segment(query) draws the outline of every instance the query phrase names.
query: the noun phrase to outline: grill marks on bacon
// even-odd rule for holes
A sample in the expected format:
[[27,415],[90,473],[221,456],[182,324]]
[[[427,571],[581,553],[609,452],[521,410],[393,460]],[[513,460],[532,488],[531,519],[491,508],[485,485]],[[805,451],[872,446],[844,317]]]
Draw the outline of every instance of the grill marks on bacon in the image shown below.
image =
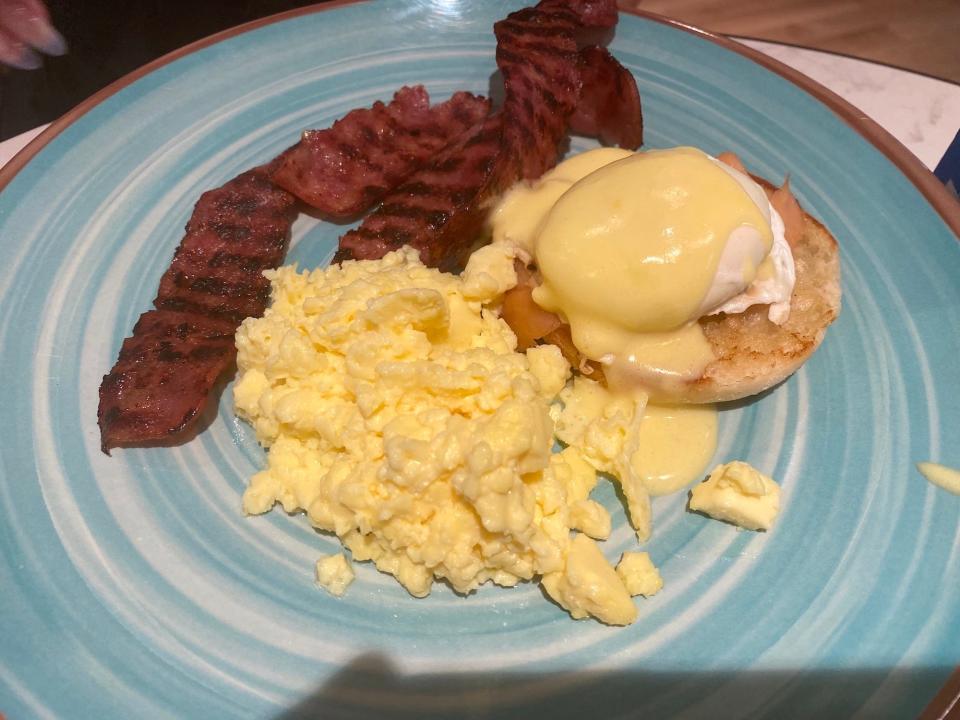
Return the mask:
[[131,336],[124,341],[117,362],[101,383],[98,416],[103,451],[122,445],[156,443],[174,438],[198,418],[218,377],[231,365],[235,357],[234,334],[243,317],[262,315],[269,297],[269,284],[261,270],[276,267],[282,262],[296,210],[294,196],[275,186],[269,178],[272,165],[249,170],[217,189],[204,193],[197,203],[171,265],[162,278],[154,309],[142,314]]
[[117,363],[101,384],[98,418],[103,451],[124,445],[160,442],[187,428],[202,410],[217,379],[233,362],[236,351],[234,343],[236,323],[215,317],[165,310],[152,310],[141,315],[131,336],[124,340]]
[[375,259],[406,244],[418,249],[425,264],[450,269],[460,266],[465,260],[483,224],[486,212],[485,201],[501,191],[506,176],[501,149],[501,118],[495,114],[476,127],[459,143],[442,154],[429,166],[421,170],[385,198],[383,204],[356,229],[349,232],[341,238],[335,262],[351,259]]
[[[581,58],[577,50],[577,37],[586,27],[609,27],[616,23],[616,5],[610,0],[546,0],[536,7],[520,10],[493,26],[498,42],[496,59],[505,80],[505,98],[502,110],[468,133],[465,139],[441,154],[432,164],[419,171],[385,199],[381,207],[365,219],[361,226],[342,237],[334,262],[352,259],[375,259],[406,244],[417,248],[424,263],[450,271],[461,267],[481,229],[490,202],[518,179],[538,177],[556,163],[570,116],[578,102],[583,64],[597,56],[605,67],[590,77],[607,83],[613,79],[622,85],[605,92],[597,90],[584,97],[584,102],[604,101],[605,107],[591,116],[598,119],[619,98],[630,98],[630,86],[637,103],[617,112],[618,118],[636,112],[635,126],[639,126],[639,98],[631,75],[603,51]],[[616,138],[637,148],[640,143],[639,132],[632,131]]]
[[[589,120],[575,121],[585,127],[596,125],[602,137],[631,148],[640,144],[637,126],[629,124],[635,111],[639,123],[639,100],[631,75],[604,52],[578,55],[577,44],[585,29],[613,27],[617,16],[614,0],[544,0],[539,6],[514,13],[496,25],[497,62],[504,76],[506,92],[503,111],[490,116],[488,101],[464,92],[431,109],[424,88],[402,88],[390,103],[351,112],[329,130],[306,132],[301,142],[268,165],[249,171],[200,198],[172,263],[162,278],[154,310],[144,313],[122,347],[118,361],[101,385],[98,417],[104,452],[116,446],[168,442],[183,434],[199,416],[218,377],[234,362],[234,331],[243,317],[261,315],[269,298],[269,284],[261,273],[282,263],[295,210],[295,194],[330,217],[356,216],[384,197],[381,207],[342,239],[335,260],[377,258],[406,243],[418,248],[426,264],[452,270],[463,265],[494,198],[518,179],[537,177],[555,164],[576,102],[598,104]],[[605,113],[611,113],[634,129],[611,134]],[[616,86],[581,91],[581,79]],[[586,67],[597,57],[602,67]]]
[[560,144],[566,135],[568,119],[574,108],[580,92],[580,77],[575,33],[580,25],[579,16],[567,5],[554,2],[545,2],[534,8],[528,8],[515,12],[493,26],[497,41],[496,60],[502,74],[505,88],[503,150],[518,166],[518,177],[536,179],[556,163]]
[[220,188],[203,193],[186,227],[186,234],[176,251],[171,265],[162,277],[154,304],[157,308],[215,316],[239,323],[244,317],[261,315],[269,298],[270,283],[261,273],[265,269],[277,267],[284,259],[291,224],[296,214],[294,197],[271,182],[269,167],[265,166],[241,174]]
[[304,131],[301,141],[282,155],[273,176],[274,182],[326,216],[337,218],[353,217],[369,209],[415,170],[489,115],[489,100],[466,92],[458,92],[445,102],[430,106],[428,92],[421,86],[401,88],[389,103],[376,102],[371,108],[353,110],[328,129]]
[[131,337],[126,339],[117,362],[101,384],[98,416],[103,451],[122,445],[158,443],[172,440],[184,433],[199,416],[218,377],[231,366],[235,355],[233,335],[242,318],[262,315],[269,298],[270,286],[262,271],[282,264],[296,210],[296,196],[274,183],[291,183],[294,191],[329,215],[350,215],[367,210],[403,178],[488,115],[489,101],[462,91],[449,100],[430,108],[427,92],[421,86],[399,90],[389,104],[377,103],[371,108],[352,111],[329,130],[308,132],[302,141],[267,165],[245,172],[218,189],[204,193],[196,205],[170,267],[162,277],[154,309],[142,315]]

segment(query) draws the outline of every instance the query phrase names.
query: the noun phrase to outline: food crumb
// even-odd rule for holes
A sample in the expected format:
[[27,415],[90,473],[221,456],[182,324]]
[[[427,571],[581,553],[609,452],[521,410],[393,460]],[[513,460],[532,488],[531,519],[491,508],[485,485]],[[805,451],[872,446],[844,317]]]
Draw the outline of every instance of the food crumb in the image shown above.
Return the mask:
[[919,462],[916,466],[920,473],[931,483],[956,495],[960,495],[960,470],[952,468],[939,464],[931,462]]
[[779,511],[779,501],[780,489],[777,483],[745,462],[734,461],[716,467],[705,481],[692,490],[689,505],[690,511],[700,511],[715,519],[729,522],[748,530],[770,530]]
[[663,581],[659,571],[651,560],[647,552],[624,552],[615,569],[631,596],[641,595],[648,597],[654,595],[662,589]]
[[351,565],[343,553],[322,556],[316,563],[316,583],[336,598],[343,596],[348,586],[353,582],[355,575]]

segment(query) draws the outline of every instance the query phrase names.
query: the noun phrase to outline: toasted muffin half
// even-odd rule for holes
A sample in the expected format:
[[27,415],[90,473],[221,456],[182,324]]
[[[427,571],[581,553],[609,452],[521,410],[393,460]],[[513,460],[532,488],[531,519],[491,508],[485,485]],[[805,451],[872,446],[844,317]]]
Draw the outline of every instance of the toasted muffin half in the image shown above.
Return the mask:
[[702,403],[734,400],[758,394],[786,379],[808,359],[822,342],[828,327],[839,315],[841,303],[841,285],[839,251],[836,240],[820,222],[803,211],[802,232],[790,244],[796,268],[796,282],[791,298],[789,318],[780,326],[767,318],[768,305],[752,306],[742,313],[707,316],[698,321],[716,357],[699,379],[685,385],[676,400],[691,403]]

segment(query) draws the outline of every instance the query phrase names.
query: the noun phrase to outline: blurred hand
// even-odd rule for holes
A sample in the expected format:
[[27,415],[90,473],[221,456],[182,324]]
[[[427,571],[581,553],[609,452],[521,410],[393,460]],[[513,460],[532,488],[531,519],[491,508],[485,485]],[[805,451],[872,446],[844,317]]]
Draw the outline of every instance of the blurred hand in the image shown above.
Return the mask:
[[62,55],[67,49],[64,39],[51,25],[49,15],[42,0],[0,0],[0,64],[23,69],[36,69],[42,64],[40,52],[50,55]]

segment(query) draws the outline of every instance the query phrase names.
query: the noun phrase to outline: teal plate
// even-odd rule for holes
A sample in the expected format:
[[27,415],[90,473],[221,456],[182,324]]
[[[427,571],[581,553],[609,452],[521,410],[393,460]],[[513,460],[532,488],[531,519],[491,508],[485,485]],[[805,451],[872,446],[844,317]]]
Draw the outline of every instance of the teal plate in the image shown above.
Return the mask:
[[[960,243],[902,148],[884,151],[837,112],[837,98],[822,100],[735,48],[684,28],[637,16],[623,15],[611,49],[635,73],[644,101],[648,148],[692,143],[712,152],[735,150],[753,171],[779,182],[788,171],[801,203],[832,230],[842,247],[844,309],[818,353],[790,380],[758,400],[723,410],[717,458],[745,458],[783,483],[783,511],[772,533],[748,533],[685,511],[683,494],[654,501],[655,535],[648,548],[667,583],[660,595],[639,602],[640,620],[626,629],[571,619],[531,584],[511,589],[487,587],[465,599],[440,585],[428,599],[414,600],[393,579],[362,563],[345,599],[335,599],[314,587],[313,561],[339,547],[335,539],[312,531],[304,516],[243,517],[239,500],[248,478],[265,462],[249,428],[232,416],[229,385],[202,433],[181,447],[100,452],[96,421],[97,385],[156,288],[199,193],[279,153],[307,127],[325,127],[350,109],[388,98],[402,84],[423,83],[437,99],[462,89],[485,93],[495,69],[492,23],[522,2],[419,1],[317,7],[228,34],[161,61],[99,96],[45,133],[0,175],[0,365],[7,383],[0,412],[0,711],[13,720],[35,717],[332,717],[342,718],[513,717],[910,717],[922,712],[960,662],[960,499],[926,483],[913,466],[924,459],[959,466]],[[288,259],[310,267],[328,262],[341,227],[300,217]],[[613,514],[614,533],[603,549],[610,559],[637,546],[616,498],[608,486],[597,493]]]

